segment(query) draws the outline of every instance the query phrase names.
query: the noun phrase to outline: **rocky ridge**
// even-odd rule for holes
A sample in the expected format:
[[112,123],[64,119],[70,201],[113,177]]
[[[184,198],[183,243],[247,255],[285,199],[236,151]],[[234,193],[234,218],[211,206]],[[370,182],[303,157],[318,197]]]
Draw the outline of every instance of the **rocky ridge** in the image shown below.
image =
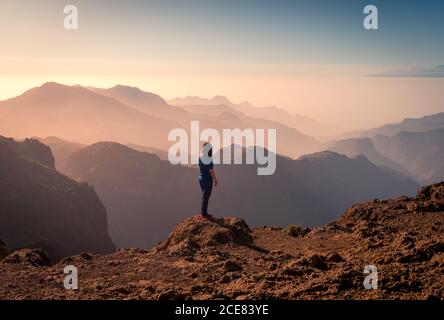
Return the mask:
[[[57,264],[48,267],[38,252],[13,252],[0,262],[0,299],[444,299],[444,183],[423,188],[414,198],[405,197],[389,200],[375,200],[355,205],[349,209],[337,220],[323,227],[314,229],[304,236],[294,238],[280,228],[266,227],[250,229],[242,219],[232,217],[208,220],[197,217],[190,218],[177,225],[168,238],[149,251],[135,248],[118,250],[115,254],[103,255],[88,253],[66,258]],[[69,291],[63,288],[63,269],[69,263],[79,268],[79,290]],[[378,271],[378,290],[365,289],[363,283],[366,276],[363,269],[370,264],[376,266]]]

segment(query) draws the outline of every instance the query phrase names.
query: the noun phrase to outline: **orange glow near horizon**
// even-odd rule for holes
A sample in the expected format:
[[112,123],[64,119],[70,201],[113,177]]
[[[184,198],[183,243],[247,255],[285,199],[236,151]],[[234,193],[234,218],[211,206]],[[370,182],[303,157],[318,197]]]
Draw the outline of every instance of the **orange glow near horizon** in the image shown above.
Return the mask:
[[273,76],[269,77],[189,76],[124,77],[64,76],[0,76],[0,100],[17,96],[29,89],[50,81],[71,85],[76,84],[106,88],[121,84],[138,87],[144,90],[158,94],[167,100],[177,97],[196,96],[210,98],[216,95],[224,95],[236,103],[248,101],[257,106],[276,105],[292,113],[306,116],[321,122],[335,125],[345,131],[372,127],[402,120],[407,117],[418,117],[443,111],[442,107],[444,79],[418,79],[343,77],[311,76],[291,77],[283,77]]

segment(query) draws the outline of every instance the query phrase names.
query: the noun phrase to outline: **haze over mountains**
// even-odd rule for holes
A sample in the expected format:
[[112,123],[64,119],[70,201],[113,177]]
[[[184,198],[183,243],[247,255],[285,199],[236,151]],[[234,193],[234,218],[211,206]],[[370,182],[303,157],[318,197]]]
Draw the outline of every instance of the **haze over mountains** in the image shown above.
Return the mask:
[[440,182],[444,180],[443,164],[444,154],[444,138],[443,134],[444,126],[444,113],[440,113],[415,119],[406,119],[400,123],[390,124],[374,129],[343,135],[346,136],[357,136],[357,138],[348,138],[331,141],[324,144],[324,148],[336,151],[351,156],[358,154],[362,154],[369,158],[375,164],[391,168],[404,175],[409,176],[424,185]]
[[374,137],[373,139],[378,150],[392,160],[398,163],[407,169],[415,179],[425,185],[432,183],[439,182],[444,180],[444,128],[421,132],[401,132],[392,137],[388,137],[380,135]]
[[250,117],[240,113],[226,112],[215,116],[203,115],[197,115],[169,105],[158,96],[131,87],[117,86],[110,89],[85,88],[80,86],[67,86],[55,83],[46,83],[40,87],[34,88],[15,98],[0,102],[0,132],[6,135],[21,138],[32,136],[46,137],[51,136],[82,143],[89,144],[99,141],[114,141],[125,144],[134,144],[152,147],[167,151],[172,143],[168,141],[168,133],[174,128],[183,128],[189,131],[192,120],[200,121],[200,129],[213,128],[220,131],[225,128],[254,129],[276,129],[278,137],[277,152],[296,158],[303,154],[315,151],[319,148],[319,143],[313,138],[303,134],[296,129],[275,121]]
[[[364,157],[353,159],[330,152],[325,152],[293,160],[285,157],[277,156],[277,172],[271,176],[257,176],[256,165],[219,165],[217,169],[221,185],[215,188],[210,207],[212,213],[219,216],[239,213],[253,225],[286,225],[292,223],[299,223],[305,225],[319,225],[337,217],[339,212],[354,202],[371,198],[384,198],[404,194],[413,194],[419,185],[412,181],[386,172],[371,163]],[[198,169],[180,166],[173,166],[154,155],[133,150],[125,146],[114,143],[98,143],[72,154],[68,162],[65,173],[72,178],[92,184],[107,208],[108,212],[111,236],[119,247],[136,246],[145,248],[161,240],[178,221],[197,213],[199,209],[200,190],[197,181]]]
[[372,138],[378,135],[382,135],[390,137],[395,135],[403,131],[410,132],[422,132],[431,130],[435,129],[444,128],[444,112],[417,118],[408,118],[398,123],[388,124],[380,127],[367,130],[350,132],[339,136],[336,140],[349,138],[368,137]]
[[39,141],[43,144],[49,146],[53,155],[55,159],[55,168],[60,172],[64,172],[68,158],[74,153],[87,146],[82,144],[81,144],[60,139],[56,137],[49,137],[45,138],[33,137]]
[[[57,154],[59,169],[62,170],[68,156],[79,148],[78,142],[87,145],[100,141],[112,141],[128,145],[143,151],[152,151],[166,160],[166,152],[172,144],[166,138],[172,128],[183,128],[188,131],[191,120],[199,120],[201,128],[214,128],[219,131],[225,128],[272,128],[277,129],[278,138],[277,153],[296,159],[302,155],[325,150],[332,150],[352,157],[362,154],[376,165],[392,169],[401,174],[409,176],[424,184],[437,182],[442,178],[440,166],[435,162],[440,160],[441,149],[433,150],[433,146],[441,141],[427,140],[425,147],[435,154],[428,160],[437,159],[433,163],[422,165],[423,160],[397,159],[396,154],[390,154],[383,145],[384,138],[379,138],[377,146],[371,146],[370,141],[356,138],[368,138],[373,139],[377,136],[393,137],[403,131],[412,132],[422,132],[444,128],[444,113],[424,117],[417,119],[407,119],[397,124],[390,124],[370,130],[345,134],[335,141],[322,144],[310,136],[302,134],[307,127],[322,125],[304,117],[290,115],[285,110],[274,107],[257,108],[246,102],[235,104],[225,97],[219,96],[209,99],[195,97],[177,98],[167,102],[159,96],[133,87],[120,85],[107,89],[76,86],[71,87],[55,83],[46,83],[40,87],[34,88],[15,98],[0,102],[0,132],[8,136],[23,138],[32,136],[53,137],[74,142],[70,147],[64,144],[63,148],[74,149],[63,151],[52,143],[53,153]],[[414,154],[420,146],[414,146],[416,140],[401,147]]]
[[216,97],[214,101],[216,110],[209,112],[197,112],[192,107],[182,106],[176,107],[168,104],[158,96],[151,93],[144,92],[137,88],[119,85],[110,89],[90,89],[102,94],[116,99],[135,109],[148,114],[166,119],[172,119],[181,125],[182,128],[189,129],[191,121],[200,121],[200,129],[213,128],[221,132],[224,128],[257,129],[276,129],[279,136],[277,147],[278,152],[292,157],[296,157],[306,153],[316,151],[320,144],[314,138],[304,134],[293,126],[289,126],[284,122],[280,122],[269,115],[259,116],[253,112],[245,112],[245,107],[249,110],[259,110],[260,108],[253,107],[247,103],[242,104],[242,111],[232,108],[231,102],[225,97]]
[[[38,208],[36,217],[43,217],[40,222],[45,224],[49,218],[43,212],[55,207],[64,214],[75,215],[72,210],[81,210],[101,221],[94,224],[101,235],[100,246],[92,236],[92,232],[85,234],[85,242],[65,247],[58,239],[67,235],[60,235],[59,218],[51,218],[53,231],[47,236],[38,226],[36,234],[24,232],[22,238],[16,239],[8,234],[0,237],[16,246],[39,243],[41,234],[58,255],[65,255],[89,247],[94,251],[111,250],[113,246],[106,238],[107,223],[114,243],[120,247],[136,246],[145,248],[164,238],[172,227],[180,220],[199,212],[200,190],[197,182],[198,170],[194,167],[174,166],[167,162],[167,151],[171,143],[166,138],[172,128],[188,128],[192,120],[199,120],[202,128],[276,128],[278,135],[277,170],[273,176],[258,176],[256,165],[221,165],[216,168],[222,184],[214,192],[211,202],[211,212],[221,217],[228,214],[243,216],[252,226],[299,224],[310,226],[324,224],[338,217],[339,213],[354,203],[374,198],[384,198],[413,194],[421,184],[438,182],[444,178],[444,117],[440,114],[405,121],[362,132],[355,138],[332,141],[322,144],[291,126],[309,124],[306,119],[286,114],[284,110],[273,108],[256,108],[247,103],[234,104],[224,97],[218,96],[210,100],[198,98],[176,99],[167,103],[160,96],[131,87],[119,85],[109,89],[88,88],[47,83],[15,98],[0,102],[0,133],[18,138],[38,136],[40,141],[50,147],[52,152],[38,142],[8,143],[5,152],[14,154],[2,157],[0,164],[6,173],[11,167],[11,162],[18,153],[17,166],[25,168],[21,174],[30,173],[22,178],[16,173],[8,172],[12,181],[21,179],[34,188],[22,198]],[[40,192],[52,187],[55,193],[45,202],[31,194]],[[2,199],[8,206],[16,200],[13,185],[11,193],[4,193]],[[94,190],[84,184],[78,184],[57,172],[55,168],[73,179],[89,183]],[[81,215],[73,224],[80,229],[86,218]],[[83,198],[77,198],[76,194],[88,194]],[[86,202],[89,209],[82,209]]]
[[252,106],[249,102],[242,102],[238,104],[233,103],[227,98],[223,96],[216,96],[210,99],[189,96],[184,98],[177,98],[167,101],[172,105],[179,106],[190,112],[198,114],[202,114],[217,115],[226,112],[239,112],[252,117],[267,119],[285,124],[290,127],[295,128],[308,135],[315,136],[324,136],[331,135],[338,131],[332,125],[323,124],[304,116],[291,114],[285,110],[275,106],[261,107]]
[[0,238],[6,243],[9,248],[30,247],[44,248],[53,260],[87,251],[106,253],[114,252],[115,248],[108,234],[106,209],[102,204],[93,189],[88,185],[78,183],[57,172],[54,167],[54,159],[49,148],[35,140],[27,140],[23,142],[18,142],[0,136]]
[[87,87],[89,90],[114,99],[143,113],[169,120],[179,120],[181,121],[188,120],[189,116],[184,110],[167,104],[164,99],[157,95],[152,93],[143,91],[138,88],[121,85],[117,85],[111,88],[106,89]]
[[51,136],[87,144],[102,140],[111,140],[125,143],[130,142],[162,147],[167,149],[168,145],[167,136],[170,128],[180,126],[172,121],[150,116],[127,106],[116,100],[93,92],[82,87],[71,87],[54,83],[47,83],[42,86],[30,90],[18,97],[0,102],[0,132],[8,136],[19,138],[34,136],[44,137]]
[[356,138],[354,139],[350,139],[340,140],[335,142],[333,146],[329,148],[329,150],[342,154],[346,155],[352,158],[356,157],[360,155],[364,156],[370,161],[379,167],[387,169],[397,173],[406,177],[412,176],[406,169],[394,161],[380,153],[376,148],[373,141],[369,138]]

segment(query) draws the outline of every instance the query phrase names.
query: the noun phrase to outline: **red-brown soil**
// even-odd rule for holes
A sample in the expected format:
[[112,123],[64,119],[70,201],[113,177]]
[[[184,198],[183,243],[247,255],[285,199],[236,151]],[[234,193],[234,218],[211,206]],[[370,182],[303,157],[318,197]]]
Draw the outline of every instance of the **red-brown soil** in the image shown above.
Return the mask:
[[[244,221],[238,218],[226,218],[209,220],[193,217],[179,224],[172,232],[170,237],[149,251],[138,249],[123,249],[109,255],[99,255],[87,253],[65,259],[54,265],[47,266],[48,262],[39,251],[26,249],[7,254],[4,248],[0,249],[0,299],[263,299],[444,299],[444,183],[422,189],[415,198],[401,198],[383,201],[377,200],[355,205],[344,213],[338,220],[323,227],[314,229],[304,236],[298,237],[289,236],[284,229],[268,227],[250,229]],[[74,291],[63,289],[63,268],[67,265],[75,265],[79,271],[79,289]],[[366,276],[363,272],[366,265],[375,265],[378,269],[378,289],[365,289],[363,283]]]

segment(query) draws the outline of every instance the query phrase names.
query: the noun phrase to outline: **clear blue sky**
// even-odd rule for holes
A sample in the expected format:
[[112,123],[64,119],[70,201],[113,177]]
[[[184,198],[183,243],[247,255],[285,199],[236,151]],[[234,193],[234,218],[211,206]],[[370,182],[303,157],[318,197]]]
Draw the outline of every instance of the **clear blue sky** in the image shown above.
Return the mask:
[[[48,55],[43,45],[47,48],[49,39],[61,45],[51,45],[52,53],[67,55],[71,52],[82,57],[88,45],[88,55],[103,55],[105,50],[110,57],[125,58],[149,57],[155,59],[192,60],[270,63],[360,64],[384,66],[398,66],[416,64],[427,66],[443,64],[444,40],[444,0],[411,1],[397,0],[290,0],[182,0],[170,1],[128,0],[71,0],[67,1],[53,0],[28,1],[2,0],[0,7],[0,25],[2,34],[11,33],[17,39],[25,41],[30,37],[40,39],[42,47],[33,44],[33,54]],[[76,36],[67,36],[61,28],[61,7],[67,3],[77,5],[80,11],[80,30]],[[380,30],[376,32],[365,31],[362,27],[363,9],[366,4],[378,5],[380,17]],[[9,36],[4,40],[1,54],[27,55],[31,52],[8,45]]]

